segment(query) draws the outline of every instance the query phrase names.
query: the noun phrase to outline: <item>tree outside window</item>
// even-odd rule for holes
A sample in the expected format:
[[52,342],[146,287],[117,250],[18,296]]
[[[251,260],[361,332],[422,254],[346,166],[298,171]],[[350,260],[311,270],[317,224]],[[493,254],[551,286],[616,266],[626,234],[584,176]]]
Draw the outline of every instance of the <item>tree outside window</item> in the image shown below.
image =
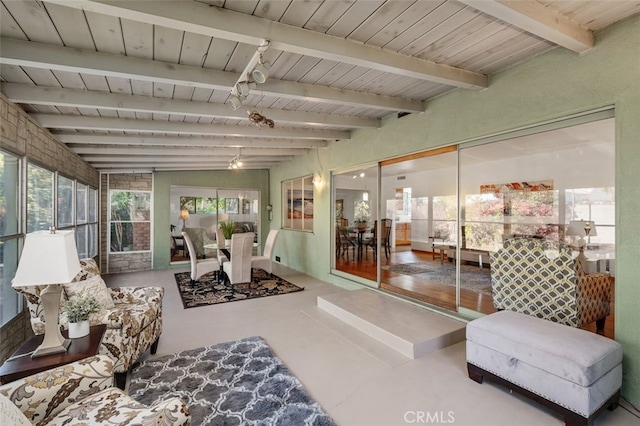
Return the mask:
[[117,252],[146,251],[150,250],[150,219],[151,193],[144,191],[127,191],[115,190],[110,192],[110,250],[112,253]]

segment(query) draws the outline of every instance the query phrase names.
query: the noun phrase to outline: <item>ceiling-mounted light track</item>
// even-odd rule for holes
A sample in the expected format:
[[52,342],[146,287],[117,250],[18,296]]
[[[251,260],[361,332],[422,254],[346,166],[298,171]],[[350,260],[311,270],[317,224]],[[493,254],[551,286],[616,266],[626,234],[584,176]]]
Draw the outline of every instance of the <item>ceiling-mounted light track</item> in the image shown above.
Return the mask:
[[251,89],[255,88],[257,83],[261,84],[265,82],[269,76],[270,62],[263,62],[263,56],[270,44],[268,40],[263,40],[249,61],[231,90],[230,96],[226,102],[228,106],[235,110],[239,108],[244,100],[249,94]]

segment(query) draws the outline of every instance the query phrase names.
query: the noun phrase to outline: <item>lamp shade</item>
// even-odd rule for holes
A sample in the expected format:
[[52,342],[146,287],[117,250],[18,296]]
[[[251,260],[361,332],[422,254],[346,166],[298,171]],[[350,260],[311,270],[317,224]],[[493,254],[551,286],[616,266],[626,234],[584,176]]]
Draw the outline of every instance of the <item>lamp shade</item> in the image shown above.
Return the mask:
[[40,231],[27,234],[16,274],[12,282],[12,287],[20,287],[34,285],[58,284],[71,282],[81,269],[75,241],[74,231],[58,231],[54,233],[47,231]]
[[189,218],[189,213],[187,209],[182,209],[180,213],[180,219],[185,220]]

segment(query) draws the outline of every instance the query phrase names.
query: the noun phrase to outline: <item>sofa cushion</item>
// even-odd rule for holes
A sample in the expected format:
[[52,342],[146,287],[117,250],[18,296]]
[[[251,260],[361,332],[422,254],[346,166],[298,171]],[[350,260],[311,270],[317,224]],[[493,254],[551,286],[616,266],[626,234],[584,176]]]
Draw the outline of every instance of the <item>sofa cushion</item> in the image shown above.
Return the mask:
[[594,333],[511,311],[501,311],[475,320],[469,323],[466,329],[467,339],[495,351],[509,356],[515,362],[524,362],[559,377],[584,387],[589,386],[622,362],[622,346],[617,342]]
[[91,276],[84,280],[68,283],[63,285],[66,297],[68,298],[81,293],[90,294],[94,296],[102,308],[111,309],[115,307],[115,305],[110,293],[104,281],[100,275],[94,275],[96,276]]

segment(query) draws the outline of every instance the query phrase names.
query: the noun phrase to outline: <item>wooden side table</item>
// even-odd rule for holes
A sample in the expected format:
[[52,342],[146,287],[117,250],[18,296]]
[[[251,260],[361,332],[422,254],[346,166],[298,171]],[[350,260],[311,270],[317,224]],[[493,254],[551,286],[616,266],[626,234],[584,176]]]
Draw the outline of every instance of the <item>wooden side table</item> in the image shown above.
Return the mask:
[[[92,356],[98,353],[100,343],[106,330],[106,325],[91,326],[89,335],[81,338],[71,339],[71,343],[68,349],[65,353],[52,354],[35,358],[31,358],[30,354],[40,345],[43,339],[44,335],[36,335],[27,340],[11,357],[7,359],[0,369],[0,383],[5,384],[30,375]],[[65,338],[68,337],[68,331],[63,329],[62,333]]]

